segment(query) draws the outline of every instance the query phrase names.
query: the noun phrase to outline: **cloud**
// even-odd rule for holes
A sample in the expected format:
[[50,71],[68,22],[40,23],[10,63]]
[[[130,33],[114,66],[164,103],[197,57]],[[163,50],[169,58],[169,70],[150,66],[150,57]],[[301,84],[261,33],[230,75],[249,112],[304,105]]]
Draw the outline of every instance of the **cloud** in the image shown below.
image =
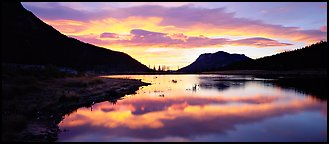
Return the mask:
[[89,26],[85,23],[80,21],[66,20],[56,20],[52,21],[47,21],[46,23],[52,26],[57,29],[61,30],[61,32],[68,34],[75,34],[83,31],[87,29],[88,27]]
[[145,36],[149,37],[156,36],[157,37],[158,36],[162,37],[161,36],[165,35],[165,33],[155,32],[148,31],[140,29],[133,29],[132,31],[131,29],[131,34],[133,34],[137,36]]
[[205,30],[208,29],[211,31],[205,31],[205,33],[212,31],[219,33],[227,33],[230,35],[246,35],[251,36],[274,37],[280,38],[291,39],[297,41],[318,41],[326,38],[326,33],[318,30],[303,30],[297,27],[286,27],[281,25],[267,24],[261,21],[244,18],[239,18],[235,17],[235,13],[231,12],[227,12],[225,7],[219,8],[210,9],[185,6],[170,8],[157,7],[152,9],[150,5],[144,9],[142,7],[136,8],[130,8],[129,11],[135,12],[137,9],[145,12],[137,14],[140,16],[158,16],[163,18],[160,25],[164,26],[173,25],[177,27],[182,28],[197,26]]
[[86,13],[85,11],[73,9],[72,8],[63,6],[58,3],[54,2],[50,2],[46,3],[42,3],[42,5],[37,3],[23,3],[24,7],[33,12],[39,17],[43,19],[52,20],[73,20],[86,21],[94,18],[94,17],[93,13]]
[[223,44],[224,44],[226,39],[211,39],[203,36],[195,37],[189,37],[183,34],[173,34],[173,38],[170,34],[165,33],[153,32],[142,30],[132,30],[131,33],[133,36],[132,40],[118,41],[116,42],[126,44],[137,46],[143,46],[164,47],[168,47],[189,48],[202,47],[213,46]]
[[[132,46],[139,47],[137,46],[143,47],[147,46],[148,47],[162,47],[185,48],[190,48],[209,47],[213,46],[220,47],[227,44],[234,45],[256,46],[257,47],[281,46],[287,46],[293,44],[285,43],[281,43],[275,40],[264,38],[259,37],[251,38],[236,40],[232,40],[224,38],[209,38],[201,35],[199,36],[188,36],[181,33],[176,34],[172,34],[157,32],[148,31],[140,29],[133,29],[130,33],[130,39],[123,40],[119,39],[115,39],[109,40],[109,43],[120,44],[124,46]],[[121,34],[112,33],[105,32],[100,35],[100,38],[116,38],[123,37],[119,35]]]
[[[174,39],[173,36],[169,37],[159,34],[163,32],[175,34],[183,33],[191,37],[185,39],[192,45],[198,46],[205,45],[213,46],[223,41],[223,39],[216,39],[218,40],[204,38],[196,36],[201,34],[209,36],[221,36],[225,35],[232,36],[257,37],[284,39],[299,42],[313,43],[318,41],[327,39],[327,33],[324,28],[313,30],[304,30],[298,27],[288,27],[281,25],[268,24],[261,21],[238,17],[234,12],[228,12],[226,7],[214,8],[204,8],[191,5],[183,5],[175,7],[166,7],[158,5],[148,5],[127,7],[123,8],[113,7],[104,8],[96,11],[89,11],[81,9],[76,9],[56,3],[46,3],[41,6],[35,6],[30,3],[26,3],[26,7],[48,22],[63,20],[78,21],[89,27],[89,30],[80,28],[82,26],[74,25],[70,25],[63,23],[57,23],[56,28],[63,32],[70,32],[71,36],[76,31],[80,35],[83,30],[89,34],[91,30],[96,33],[102,33],[100,28],[115,30],[126,30],[133,29],[132,33],[136,33],[136,35],[145,35],[149,39],[134,38],[145,41],[154,40],[160,41],[169,40],[169,42],[162,46],[171,45],[181,45],[181,39]],[[248,39],[250,40],[236,41],[242,43],[251,43],[255,41],[266,41],[266,44],[256,44],[256,46],[271,46],[270,42],[274,45],[286,45],[283,43],[271,42],[267,40]],[[148,29],[151,31],[159,31],[160,33],[150,33],[148,35],[137,29]],[[154,21],[149,21],[150,18],[157,19]],[[150,35],[156,36],[152,40]],[[144,45],[140,41],[138,45]],[[137,42],[129,44],[137,44]]]
[[118,34],[105,32],[106,33],[102,33],[100,36],[100,38],[119,38],[119,35]]
[[242,45],[246,45],[259,47],[263,47],[280,46],[288,46],[293,44],[285,43],[281,43],[275,40],[270,39],[266,38],[254,37],[256,38],[251,38],[243,39],[234,41],[233,40],[231,44]]
[[211,38],[200,35],[201,36],[188,36],[181,33],[175,34],[171,34],[165,33],[155,32],[139,29],[134,29],[128,34],[120,34],[108,32],[101,33],[98,38],[98,36],[94,34],[77,36],[71,35],[70,36],[80,40],[86,42],[101,46],[111,46],[116,45],[116,46],[120,45],[124,47],[141,47],[146,48],[144,47],[161,48],[193,48],[216,47],[221,47],[225,45],[231,45],[252,46],[259,47],[282,46],[288,46],[293,44],[287,43],[282,43],[271,39],[258,37],[235,40],[232,40],[224,38]]
[[[240,101],[240,98],[234,99],[229,98],[220,100],[219,97],[210,97],[211,101],[199,97],[200,101],[187,99],[181,96],[168,99],[166,103],[159,99],[143,98],[132,101],[121,101],[120,105],[117,105],[109,111],[103,111],[104,107],[108,107],[108,103],[99,104],[94,107],[94,112],[87,109],[82,109],[66,118],[65,122],[60,124],[62,128],[69,128],[73,135],[70,137],[74,137],[83,135],[87,132],[94,131],[101,132],[105,135],[110,131],[115,131],[116,137],[126,137],[141,138],[149,140],[154,139],[161,139],[170,136],[175,136],[188,139],[205,134],[224,134],[235,129],[238,125],[245,124],[249,124],[273,118],[289,115],[297,114],[306,111],[318,111],[326,108],[326,102],[320,103],[307,99],[300,99],[292,100],[287,97],[285,102],[281,102],[281,98],[273,100],[255,100],[267,96],[243,98],[246,100],[257,101],[254,103],[238,105],[226,105],[220,102],[229,103],[236,101]],[[281,125],[280,129],[284,129],[286,125]]]
[[321,26],[320,29],[321,32],[327,32],[327,26]]

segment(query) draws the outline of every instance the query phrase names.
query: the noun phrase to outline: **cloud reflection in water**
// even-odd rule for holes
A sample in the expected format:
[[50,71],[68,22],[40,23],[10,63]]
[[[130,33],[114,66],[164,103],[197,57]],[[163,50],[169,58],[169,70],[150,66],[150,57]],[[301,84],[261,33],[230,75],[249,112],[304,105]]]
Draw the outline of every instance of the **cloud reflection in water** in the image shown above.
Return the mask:
[[[182,79],[180,86],[175,85],[171,82],[172,76],[158,76],[159,78],[155,84],[143,88],[143,91],[153,91],[156,89],[163,91],[166,96],[165,98],[155,95],[154,92],[148,93],[140,92],[123,100],[118,101],[116,105],[105,102],[94,105],[92,111],[88,108],[80,108],[74,113],[66,117],[60,125],[60,129],[67,129],[70,131],[61,133],[59,141],[84,141],[82,137],[87,141],[170,141],[190,141],[201,136],[214,135],[227,135],[229,131],[239,132],[236,128],[237,125],[246,125],[258,123],[273,118],[280,118],[286,116],[294,115],[306,112],[325,113],[324,120],[326,117],[327,101],[320,102],[306,95],[290,91],[286,91],[277,87],[271,87],[265,86],[260,83],[249,82],[242,85],[228,88],[222,91],[215,88],[211,89],[204,89],[202,88],[196,93],[186,90],[186,87],[198,83],[198,79],[192,79],[198,76],[191,75],[186,77],[178,77]],[[245,91],[244,95],[237,95],[229,91]],[[146,81],[152,77],[143,76],[143,80]],[[281,127],[278,124],[277,129],[286,129],[286,127]],[[317,123],[325,126],[327,123]],[[294,128],[288,130],[294,133]],[[296,123],[303,120],[296,119]],[[170,91],[167,90],[170,86]]]

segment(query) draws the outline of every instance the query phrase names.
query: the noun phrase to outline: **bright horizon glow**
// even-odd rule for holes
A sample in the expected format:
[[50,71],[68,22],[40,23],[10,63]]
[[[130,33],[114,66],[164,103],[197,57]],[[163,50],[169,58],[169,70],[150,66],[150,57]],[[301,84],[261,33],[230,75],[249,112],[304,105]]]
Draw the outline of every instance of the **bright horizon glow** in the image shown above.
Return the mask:
[[43,21],[67,36],[73,37],[82,41],[113,50],[124,52],[128,54],[145,65],[152,68],[164,65],[168,66],[173,70],[186,66],[193,62],[200,54],[221,51],[243,54],[252,58],[258,58],[275,54],[284,51],[296,49],[323,40],[327,40],[327,2],[264,2],[260,3],[256,2],[249,3],[237,2],[158,2],[154,3],[134,2],[98,2],[94,3],[90,2],[22,2],[23,6],[32,12]]

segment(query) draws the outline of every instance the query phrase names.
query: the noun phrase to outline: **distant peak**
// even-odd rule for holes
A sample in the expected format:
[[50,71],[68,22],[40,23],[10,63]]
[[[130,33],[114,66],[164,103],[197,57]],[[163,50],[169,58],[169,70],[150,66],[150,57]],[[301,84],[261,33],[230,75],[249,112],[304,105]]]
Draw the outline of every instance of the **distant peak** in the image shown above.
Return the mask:
[[213,54],[230,54],[228,53],[223,51],[219,51],[215,53]]
[[213,53],[204,53],[199,56],[204,55],[209,55]]
[[203,71],[216,70],[232,63],[242,61],[248,60],[251,59],[243,54],[232,54],[222,51],[218,51],[214,53],[205,53],[200,55],[194,62],[187,66],[179,70],[181,71],[192,72],[199,71]]
[[218,51],[214,53],[205,53],[200,55],[207,55],[220,54],[229,54],[229,53],[222,51]]

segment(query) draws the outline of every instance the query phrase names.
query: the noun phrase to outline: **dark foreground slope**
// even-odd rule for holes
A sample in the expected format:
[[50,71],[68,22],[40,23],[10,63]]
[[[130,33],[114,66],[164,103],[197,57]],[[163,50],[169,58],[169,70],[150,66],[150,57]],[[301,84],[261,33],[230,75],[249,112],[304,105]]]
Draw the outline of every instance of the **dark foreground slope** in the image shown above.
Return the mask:
[[197,72],[213,70],[220,68],[221,68],[235,62],[238,62],[247,60],[251,60],[252,59],[242,54],[231,54],[221,51],[219,51],[215,53],[209,53],[201,54],[194,62],[187,66],[178,70],[180,72]]
[[327,69],[328,53],[328,48],[327,43],[326,41],[322,41],[315,44],[310,45],[303,48],[291,51],[281,53],[274,55],[261,58],[255,60],[251,60],[234,63],[231,64],[219,70],[325,70]]
[[114,103],[122,97],[128,94],[134,94],[139,87],[148,85],[148,83],[141,82],[140,80],[107,78],[90,76],[68,75],[67,74],[50,67],[18,67],[10,65],[2,65],[2,87],[1,94],[2,98],[1,113],[1,137],[3,142],[51,142],[56,141],[58,133],[60,132],[58,125],[64,117],[66,115],[81,107],[90,107],[94,104],[105,101],[108,101]]
[[124,53],[110,50],[92,45],[66,36],[62,34],[36,17],[34,14],[27,10],[19,3],[2,3],[1,10],[2,8],[2,29],[1,27],[2,35],[2,62],[5,63],[26,64],[47,65],[56,65],[56,66],[72,68],[79,70],[89,70],[101,72],[144,72],[149,70],[146,66]]

